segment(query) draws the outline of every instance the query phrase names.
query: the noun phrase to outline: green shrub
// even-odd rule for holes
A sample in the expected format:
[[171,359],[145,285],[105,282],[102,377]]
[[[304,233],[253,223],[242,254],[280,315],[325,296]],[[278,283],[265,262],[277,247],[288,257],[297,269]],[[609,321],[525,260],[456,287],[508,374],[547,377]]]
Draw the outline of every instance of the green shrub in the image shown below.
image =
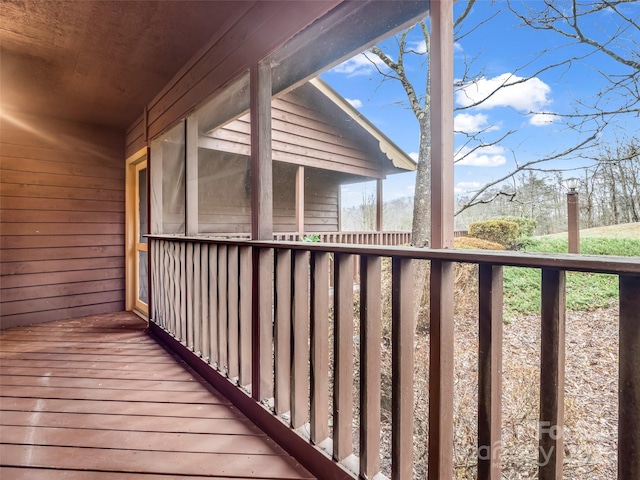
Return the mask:
[[518,223],[497,219],[479,222],[475,222],[469,225],[468,236],[501,244],[508,248],[513,248],[517,245],[520,234]]
[[522,217],[508,216],[506,217],[502,217],[497,219],[500,220],[507,221],[517,223],[519,228],[519,236],[518,243],[521,244],[525,240],[532,237],[534,233],[537,226],[537,222],[534,218]]

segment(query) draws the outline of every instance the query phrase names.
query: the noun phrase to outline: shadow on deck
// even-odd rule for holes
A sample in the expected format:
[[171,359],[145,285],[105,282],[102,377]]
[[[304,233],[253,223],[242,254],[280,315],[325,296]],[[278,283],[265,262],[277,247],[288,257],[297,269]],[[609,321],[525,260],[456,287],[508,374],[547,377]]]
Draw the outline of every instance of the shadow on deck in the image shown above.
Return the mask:
[[10,329],[0,333],[0,477],[10,479],[126,479],[164,480],[184,478],[307,479],[313,477],[242,414],[225,398],[147,335],[145,322],[131,313],[117,313]]

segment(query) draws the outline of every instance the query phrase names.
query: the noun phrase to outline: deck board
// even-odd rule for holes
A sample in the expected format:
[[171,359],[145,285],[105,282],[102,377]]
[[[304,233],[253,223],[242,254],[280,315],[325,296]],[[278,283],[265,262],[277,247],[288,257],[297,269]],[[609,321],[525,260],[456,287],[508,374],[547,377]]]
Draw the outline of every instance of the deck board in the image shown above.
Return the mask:
[[132,314],[121,313],[12,329],[0,332],[0,478],[58,480],[94,479],[98,480],[133,479],[153,480],[204,479],[310,479],[314,477],[237,410],[229,401],[167,352],[145,333],[145,324]]

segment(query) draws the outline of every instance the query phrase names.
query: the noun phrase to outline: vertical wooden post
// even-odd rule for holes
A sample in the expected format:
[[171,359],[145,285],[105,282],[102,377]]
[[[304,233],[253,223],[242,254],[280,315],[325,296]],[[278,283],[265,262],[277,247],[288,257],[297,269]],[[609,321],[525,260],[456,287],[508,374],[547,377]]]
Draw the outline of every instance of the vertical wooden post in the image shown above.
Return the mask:
[[413,293],[414,289],[412,259],[392,258],[392,453],[392,480],[403,480],[413,477],[413,412],[414,345],[415,327]]
[[379,472],[380,439],[381,389],[381,343],[382,331],[381,318],[382,314],[381,303],[381,257],[362,255],[361,259],[360,312],[361,340],[360,363],[360,410],[361,414],[360,429],[360,472],[361,478],[372,478]]
[[[273,233],[273,201],[271,147],[271,66],[267,63],[256,63],[250,68],[251,142],[251,196],[252,240],[271,240]],[[253,256],[252,294],[253,299],[252,318],[252,396],[257,402],[273,396],[273,320],[272,316],[273,274],[273,250],[255,248]]]
[[380,233],[383,229],[383,184],[382,179],[377,179],[376,186],[376,231]]
[[311,310],[310,314],[311,346],[310,378],[311,382],[311,406],[310,423],[311,441],[316,444],[325,440],[329,435],[328,421],[329,399],[329,388],[328,384],[329,366],[329,267],[330,258],[327,252],[311,252]]
[[619,296],[620,300],[619,327],[619,395],[618,446],[618,480],[640,478],[640,368],[640,324],[639,320],[640,304],[640,276],[628,276],[620,275],[619,280]]
[[540,402],[540,415],[538,436],[539,442],[539,480],[562,480],[563,462],[564,395],[566,297],[565,286],[565,272],[560,270],[546,268],[542,270],[541,341]]
[[[431,248],[453,248],[453,242],[453,94],[453,0],[432,0],[430,6],[431,32],[430,73],[432,98],[431,104]],[[429,479],[449,479],[453,474],[453,408],[451,400],[453,396],[453,278],[453,266],[451,262],[431,261],[430,327],[431,331],[430,365],[429,460]]]
[[571,192],[567,193],[567,203],[568,225],[568,253],[580,253],[579,232],[580,231],[579,224],[579,199],[578,194],[575,190]]
[[275,364],[275,414],[283,414],[291,410],[291,371],[292,367],[291,360],[292,298],[292,279],[291,275],[292,263],[292,251],[288,249],[280,249],[276,251],[275,302],[275,336],[274,340]]
[[185,210],[186,236],[195,236],[198,232],[198,120],[195,116],[191,116],[186,119],[185,149],[186,153],[185,175],[186,179],[185,190]]
[[435,92],[431,98],[431,248],[453,248],[454,204],[454,182],[453,167],[454,147],[453,138],[454,134],[453,125],[454,112],[453,107],[453,0],[432,0],[430,13],[431,21],[431,41],[430,66],[431,92]]
[[333,420],[333,460],[340,462],[353,452],[352,431],[353,385],[353,327],[354,323],[353,308],[353,280],[354,276],[353,263],[353,256],[346,254],[336,254],[334,262],[335,279],[334,298],[334,381]]
[[293,284],[294,292],[292,306],[292,315],[293,329],[292,334],[293,344],[291,378],[291,424],[294,429],[299,428],[305,424],[309,417],[309,405],[308,401],[309,389],[309,363],[310,359],[309,352],[309,290],[308,286],[309,268],[309,254],[305,251],[295,251],[293,255]]
[[454,331],[453,314],[454,297],[453,292],[453,263],[437,260],[431,261],[430,300],[430,332],[431,342],[430,346],[429,409],[429,480],[436,480],[450,479],[453,474],[453,405],[451,400],[453,396]]
[[296,232],[300,235],[304,234],[305,214],[305,170],[304,166],[298,166],[296,171],[295,182],[295,205],[296,227]]
[[479,264],[479,366],[478,373],[479,377],[478,406],[478,480],[501,480],[501,419],[502,373],[503,281],[502,266],[496,266],[489,264]]

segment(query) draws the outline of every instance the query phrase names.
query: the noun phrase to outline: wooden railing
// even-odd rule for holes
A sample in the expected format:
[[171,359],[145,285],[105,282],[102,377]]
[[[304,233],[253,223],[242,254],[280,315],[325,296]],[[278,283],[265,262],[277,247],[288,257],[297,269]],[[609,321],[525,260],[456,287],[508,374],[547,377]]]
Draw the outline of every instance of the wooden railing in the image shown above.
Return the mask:
[[[455,250],[440,250],[337,244],[236,241],[151,236],[151,320],[154,327],[184,346],[200,364],[226,378],[225,383],[248,393],[235,397],[238,404],[266,405],[275,423],[270,435],[293,450],[281,427],[283,418],[291,435],[328,452],[337,470],[317,470],[322,457],[299,453],[299,461],[321,478],[372,478],[380,472],[381,426],[381,360],[382,258],[390,258],[392,282],[391,331],[391,478],[413,479],[414,291],[412,270],[416,259],[430,261],[431,288],[429,404],[429,479],[452,479],[453,409],[453,261],[479,265],[478,440],[478,479],[501,479],[500,457],[502,380],[502,266],[542,269],[541,294],[540,424],[539,445],[545,461],[539,463],[539,479],[562,479],[563,439],[557,432],[562,428],[564,411],[565,277],[567,271],[609,273],[619,276],[619,360],[618,479],[640,479],[640,258],[594,257]],[[358,259],[361,270],[358,362],[354,362],[354,258]],[[329,258],[335,261],[333,299],[330,295]],[[359,406],[354,408],[354,378],[359,378]],[[339,465],[350,465],[352,474]],[[266,420],[260,425],[270,431]]]

